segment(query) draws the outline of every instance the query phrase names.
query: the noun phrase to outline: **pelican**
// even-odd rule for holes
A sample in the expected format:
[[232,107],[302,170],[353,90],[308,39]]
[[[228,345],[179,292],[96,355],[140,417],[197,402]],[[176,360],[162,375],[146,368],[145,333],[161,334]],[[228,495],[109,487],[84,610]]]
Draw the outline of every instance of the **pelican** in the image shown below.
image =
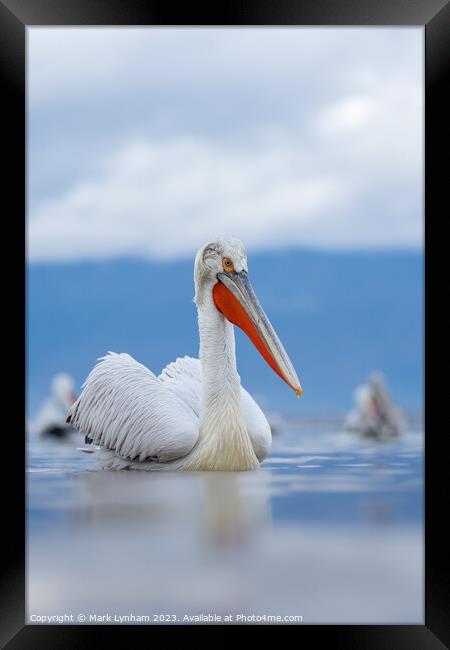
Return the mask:
[[38,413],[31,427],[34,435],[41,437],[48,436],[62,437],[74,429],[66,423],[67,410],[76,401],[77,397],[74,391],[74,382],[70,375],[63,373],[59,373],[53,377],[51,384],[51,396],[45,400]]
[[384,440],[400,436],[404,431],[406,424],[403,414],[391,400],[387,390],[386,383],[381,373],[377,372],[371,375],[367,384],[361,385],[355,390],[354,397],[356,407],[347,417],[345,425],[348,430],[358,433],[364,437]]
[[200,343],[199,360],[186,356],[171,363],[157,376],[126,353],[110,353],[100,359],[87,378],[80,396],[69,410],[67,421],[86,434],[86,442],[96,445],[97,466],[102,469],[178,470],[197,471],[245,471],[257,469],[270,450],[271,444],[270,426],[259,406],[241,385],[236,366],[234,324],[243,330],[272,369],[300,396],[302,389],[292,363],[263,310],[249,282],[246,252],[243,243],[231,237],[206,243],[197,253],[194,266],[195,302],[197,308]]

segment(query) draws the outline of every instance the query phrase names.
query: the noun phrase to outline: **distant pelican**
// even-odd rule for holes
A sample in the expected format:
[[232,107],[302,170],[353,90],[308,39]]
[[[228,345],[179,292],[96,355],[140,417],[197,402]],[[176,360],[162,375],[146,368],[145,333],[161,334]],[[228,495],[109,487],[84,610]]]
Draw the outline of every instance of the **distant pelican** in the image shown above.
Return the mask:
[[51,387],[51,397],[45,400],[36,417],[32,424],[32,430],[35,435],[40,436],[49,436],[62,437],[73,430],[72,426],[68,425],[66,422],[67,411],[70,407],[76,401],[77,397],[74,391],[74,380],[67,374],[63,373],[59,373],[52,378]]
[[356,407],[347,417],[345,424],[346,428],[357,433],[366,438],[371,438],[382,441],[400,436],[406,428],[404,416],[391,400],[388,393],[385,380],[381,373],[377,372],[372,374],[367,384],[359,386],[355,391],[354,396]]
[[110,353],[101,359],[88,376],[80,396],[69,412],[67,420],[78,430],[86,433],[86,441],[101,447],[95,451],[100,468],[107,469],[181,470],[208,470],[241,471],[256,469],[269,452],[271,444],[270,426],[262,411],[247,391],[242,388],[236,366],[234,324],[244,331],[273,370],[300,396],[302,392],[294,367],[263,310],[249,282],[245,248],[238,239],[222,239],[205,244],[196,255],[194,272],[195,292],[194,301],[197,307],[200,339],[200,360],[185,356],[168,365],[158,377],[127,354]]

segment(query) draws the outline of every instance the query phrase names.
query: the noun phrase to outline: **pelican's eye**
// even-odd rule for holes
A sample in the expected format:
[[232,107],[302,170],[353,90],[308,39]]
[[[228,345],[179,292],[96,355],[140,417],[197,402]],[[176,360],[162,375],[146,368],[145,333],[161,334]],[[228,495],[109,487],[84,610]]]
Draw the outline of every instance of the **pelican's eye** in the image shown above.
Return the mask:
[[232,261],[230,258],[226,257],[225,256],[222,260],[223,267],[225,271],[232,271],[234,270],[234,266]]

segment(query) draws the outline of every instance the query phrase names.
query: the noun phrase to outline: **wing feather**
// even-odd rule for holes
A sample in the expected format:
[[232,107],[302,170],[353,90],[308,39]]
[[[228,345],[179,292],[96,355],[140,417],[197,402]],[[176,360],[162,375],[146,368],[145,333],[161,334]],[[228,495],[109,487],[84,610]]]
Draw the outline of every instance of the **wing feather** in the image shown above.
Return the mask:
[[80,396],[69,411],[68,419],[77,430],[85,433],[88,441],[114,451],[123,458],[141,461],[155,459],[164,462],[185,456],[197,442],[199,427],[198,417],[192,407],[181,398],[170,384],[159,379],[147,368],[125,353],[120,354],[110,353],[100,359],[87,378]]
[[201,364],[199,359],[185,356],[169,364],[162,371],[158,378],[176,392],[179,397],[191,408],[198,418],[200,417],[200,411],[202,384]]

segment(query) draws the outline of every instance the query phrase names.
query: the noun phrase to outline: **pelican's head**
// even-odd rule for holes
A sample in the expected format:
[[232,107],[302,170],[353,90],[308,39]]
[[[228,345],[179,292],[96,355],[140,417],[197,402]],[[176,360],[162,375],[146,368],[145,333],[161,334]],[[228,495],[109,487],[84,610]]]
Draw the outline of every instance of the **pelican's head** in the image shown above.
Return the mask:
[[74,380],[67,374],[63,373],[59,373],[53,377],[51,387],[52,393],[55,398],[64,408],[68,408],[76,401],[77,397],[74,390]]
[[383,373],[379,371],[374,371],[369,378],[369,384],[373,391],[386,392],[387,390],[387,383],[385,377]]
[[302,389],[293,365],[257,298],[249,281],[246,251],[242,242],[235,238],[215,240],[204,245],[196,255],[194,272],[195,290],[194,301],[200,309],[210,294],[216,309],[220,311],[226,319],[243,330],[273,370],[300,396]]
[[362,386],[358,386],[354,392],[354,400],[357,405],[361,408],[366,408],[370,404],[371,400],[371,391],[369,387],[365,385],[360,385]]

